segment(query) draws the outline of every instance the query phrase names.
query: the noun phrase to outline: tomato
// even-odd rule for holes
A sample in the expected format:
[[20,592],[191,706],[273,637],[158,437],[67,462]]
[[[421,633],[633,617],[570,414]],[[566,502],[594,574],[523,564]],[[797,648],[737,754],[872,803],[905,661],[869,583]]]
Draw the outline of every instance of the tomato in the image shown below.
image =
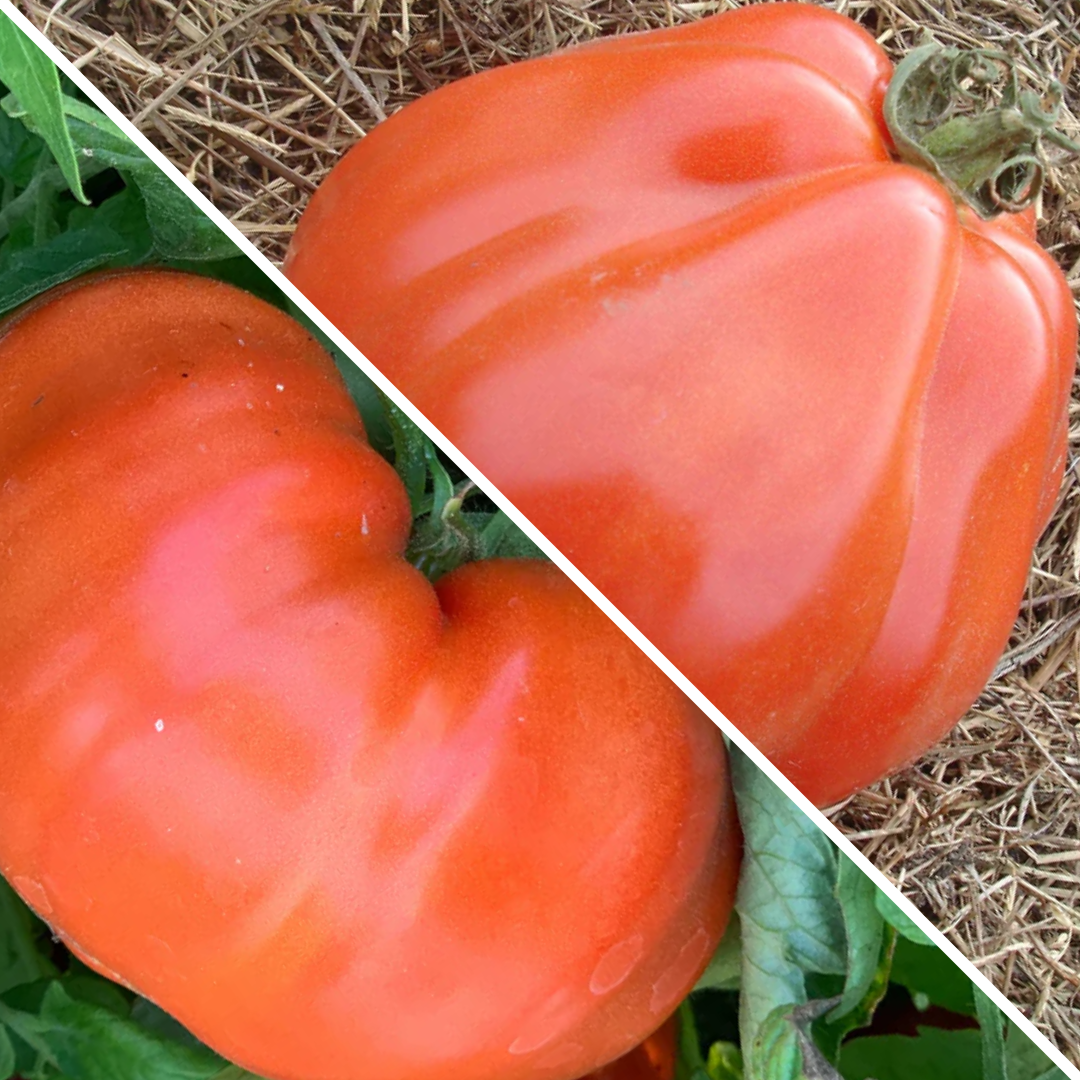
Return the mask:
[[408,106],[357,145],[327,178],[302,218],[285,266],[290,277],[539,529],[815,802],[824,806],[915,758],[953,724],[982,688],[1011,632],[1034,542],[1058,492],[1076,340],[1075,316],[1065,278],[1035,242],[1030,212],[983,222],[928,172],[897,161],[880,115],[891,66],[877,45],[850,20],[814,6],[768,3],[682,27],[616,39],[470,77]]
[[675,1080],[676,1049],[678,1027],[676,1018],[672,1017],[646,1040],[625,1055],[591,1073],[581,1080]]
[[543,561],[472,563],[431,585],[402,558],[411,513],[397,475],[368,445],[354,408],[330,360],[296,323],[254,298],[206,279],[158,271],[101,278],[53,297],[10,324],[0,341],[0,590],[5,612],[0,628],[0,868],[20,894],[89,965],[152,998],[220,1052],[266,1077],[341,1080],[568,1078],[622,1055],[674,1009],[711,956],[731,905],[740,847],[719,732],[560,574]]

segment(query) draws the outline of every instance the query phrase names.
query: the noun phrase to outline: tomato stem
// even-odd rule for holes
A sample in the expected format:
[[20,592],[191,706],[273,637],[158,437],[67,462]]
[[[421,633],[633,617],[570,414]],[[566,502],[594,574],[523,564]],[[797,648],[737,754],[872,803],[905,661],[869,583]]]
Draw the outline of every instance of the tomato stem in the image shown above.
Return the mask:
[[484,556],[483,543],[480,531],[463,509],[464,501],[476,486],[468,480],[457,485],[452,494],[439,505],[434,505],[428,515],[416,521],[405,557],[432,581],[463,564]]
[[930,43],[913,50],[899,63],[885,99],[885,118],[901,158],[932,172],[965,204],[970,206],[984,219],[1024,209],[1037,198],[1044,178],[1046,159],[1044,142],[1077,154],[1080,147],[1056,129],[1063,91],[1060,83],[1052,80],[1045,95],[1021,88],[1017,63],[1005,53],[984,49],[962,49]]

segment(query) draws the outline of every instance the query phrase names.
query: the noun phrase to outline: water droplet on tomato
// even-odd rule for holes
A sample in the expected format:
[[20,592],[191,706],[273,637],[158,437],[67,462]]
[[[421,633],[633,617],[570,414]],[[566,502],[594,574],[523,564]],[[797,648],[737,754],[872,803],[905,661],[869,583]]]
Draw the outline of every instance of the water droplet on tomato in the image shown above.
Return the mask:
[[545,1050],[534,1059],[535,1068],[538,1070],[557,1069],[569,1065],[578,1060],[583,1051],[582,1045],[578,1043],[560,1041],[559,1043]]
[[672,965],[654,984],[652,997],[650,1001],[650,1010],[655,1014],[670,1012],[689,987],[688,985],[703,962],[709,949],[710,939],[704,928],[699,928],[679,953]]
[[626,980],[643,954],[644,939],[640,934],[635,934],[630,937],[609,948],[598,963],[590,979],[589,988],[593,994],[599,996],[608,993],[616,988]]
[[16,876],[11,879],[11,884],[27,904],[43,918],[47,919],[53,909],[43,886],[34,879],[24,876]]
[[569,989],[564,988],[553,995],[528,1019],[517,1037],[508,1048],[510,1054],[515,1055],[529,1054],[544,1047],[573,1026],[580,1012],[580,1003],[574,1001]]

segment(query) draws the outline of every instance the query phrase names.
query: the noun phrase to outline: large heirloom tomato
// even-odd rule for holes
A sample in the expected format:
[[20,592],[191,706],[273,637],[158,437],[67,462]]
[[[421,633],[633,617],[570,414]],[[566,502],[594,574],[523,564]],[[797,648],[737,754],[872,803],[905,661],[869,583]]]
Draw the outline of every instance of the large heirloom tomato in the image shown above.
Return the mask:
[[[1058,490],[1065,440],[1065,407],[1075,354],[1075,317],[1065,279],[1034,241],[1030,211],[985,222],[930,171],[899,162],[881,116],[891,67],[876,43],[850,20],[813,6],[768,3],[675,29],[611,40],[468,78],[403,109],[353,149],[314,196],[295,236],[286,267],[291,278],[638,627],[817,803],[827,804],[910,760],[943,734],[980,691],[1009,635],[1035,541]],[[980,188],[982,197],[1015,206],[1005,188],[1030,196],[1036,159],[1028,153]],[[940,61],[967,91],[996,59]],[[1049,119],[1025,103],[1032,124]]]
[[305,1080],[497,1080],[576,1077],[626,1052],[671,1013],[709,959],[731,906],[739,847],[719,734],[563,576],[541,561],[473,563],[431,585],[401,557],[411,516],[400,480],[370,446],[331,361],[293,321],[258,300],[215,282],[166,272],[112,276],[63,292],[9,324],[0,344],[0,870],[86,963],[153,998],[219,1051],[266,1077]]

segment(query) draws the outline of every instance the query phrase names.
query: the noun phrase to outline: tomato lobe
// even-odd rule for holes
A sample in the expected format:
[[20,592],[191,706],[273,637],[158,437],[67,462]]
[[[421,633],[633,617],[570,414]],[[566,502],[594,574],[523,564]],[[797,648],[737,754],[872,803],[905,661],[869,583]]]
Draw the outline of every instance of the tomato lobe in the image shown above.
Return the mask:
[[893,161],[880,107],[891,67],[878,46],[851,21],[808,4],[753,5],[685,27],[622,37],[468,78],[410,105],[355,147],[314,195],[285,264],[292,279],[677,666],[822,806],[907,763],[949,728],[981,689],[1009,635],[1032,546],[1058,487],[1077,328],[1063,278],[1031,240],[1031,214],[984,225],[930,175]]
[[297,325],[259,301],[215,282],[164,272],[96,279],[28,312],[1,336],[0,585],[7,615],[0,629],[0,735],[9,767],[0,778],[0,870],[81,957],[161,1004],[218,1051],[272,1080],[405,1080],[438,1072],[452,1079],[577,1076],[626,1052],[678,1004],[719,939],[732,901],[739,847],[719,734],[565,579],[547,564],[525,561],[470,564],[432,586],[402,558],[411,516],[399,479],[370,446],[331,362]]

